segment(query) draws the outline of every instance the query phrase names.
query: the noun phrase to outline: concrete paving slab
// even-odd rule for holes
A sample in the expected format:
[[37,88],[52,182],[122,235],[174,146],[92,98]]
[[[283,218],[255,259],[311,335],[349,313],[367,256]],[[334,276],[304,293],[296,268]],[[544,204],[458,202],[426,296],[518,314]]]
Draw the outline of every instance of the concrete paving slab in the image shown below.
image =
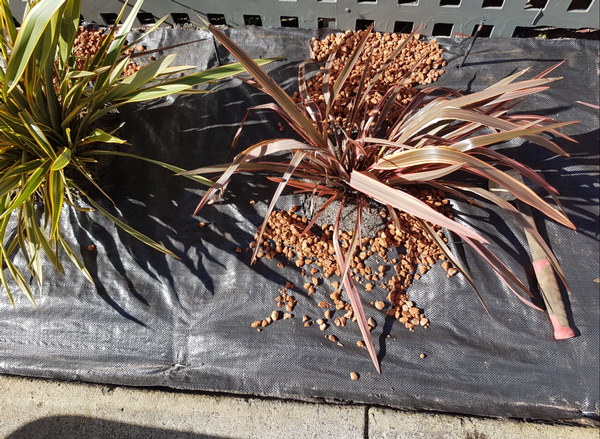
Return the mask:
[[410,439],[422,438],[433,439],[546,439],[597,439],[600,435],[600,429],[596,428],[545,425],[507,420],[411,412],[362,406],[344,406],[229,396],[198,394],[166,390],[130,388],[0,375],[0,438],[12,439],[89,438],[99,439],[121,437],[151,439],[209,439],[331,438]]
[[0,438],[15,439],[76,438],[80,439],[149,438],[171,439],[178,438],[202,439],[209,438],[263,439],[278,438],[364,438],[366,406],[343,406],[224,396],[214,396],[171,391],[113,387],[92,384],[74,383],[0,375]]
[[600,428],[575,427],[558,425],[547,425],[499,419],[479,418],[434,414],[404,412],[390,409],[369,408],[368,415],[368,435],[369,439],[484,439],[598,439],[600,435]]

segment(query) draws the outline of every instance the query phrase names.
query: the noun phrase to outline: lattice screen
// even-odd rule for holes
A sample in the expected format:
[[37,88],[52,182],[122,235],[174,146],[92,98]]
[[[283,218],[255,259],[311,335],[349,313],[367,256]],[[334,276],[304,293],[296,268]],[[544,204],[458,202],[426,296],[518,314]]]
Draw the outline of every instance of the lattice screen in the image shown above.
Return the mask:
[[[512,37],[521,29],[544,26],[574,29],[600,27],[599,0],[145,0],[142,13],[138,15],[138,24],[148,24],[161,17],[169,14],[168,24],[182,24],[189,21],[198,22],[196,12],[208,18],[213,24],[242,25],[283,26],[309,28],[359,29],[374,23],[374,30],[384,32],[406,32],[423,22],[422,33],[431,36],[451,36],[455,34],[472,35],[484,16],[486,21],[480,37]],[[82,0],[82,15],[87,21],[112,25],[125,0]],[[11,5],[17,21],[22,17],[25,1],[11,0]]]

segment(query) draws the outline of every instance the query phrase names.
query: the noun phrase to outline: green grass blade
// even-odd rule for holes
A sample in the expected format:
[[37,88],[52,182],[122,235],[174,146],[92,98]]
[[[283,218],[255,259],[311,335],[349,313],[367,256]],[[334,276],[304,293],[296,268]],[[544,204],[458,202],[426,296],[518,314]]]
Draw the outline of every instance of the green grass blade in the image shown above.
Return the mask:
[[23,204],[25,214],[24,215],[24,220],[26,235],[26,243],[29,247],[31,255],[30,263],[28,268],[38,283],[41,292],[42,291],[43,283],[43,273],[41,257],[41,244],[39,241],[39,237],[35,229],[37,225],[37,220],[35,216],[35,211],[33,207],[33,203],[31,199],[27,199]]
[[163,17],[157,21],[149,28],[135,40],[130,44],[126,47],[133,47],[135,46],[147,36],[156,30],[169,16],[168,15]]
[[[0,270],[0,280],[13,307],[14,309],[15,305],[14,300],[9,288],[4,274],[4,270]],[[0,253],[0,263],[3,268],[4,265],[4,256],[3,258],[4,253]]]
[[[60,120],[61,110],[59,100],[56,94],[54,87],[50,87],[45,90],[46,94],[47,110],[53,130],[57,133],[61,133],[60,124],[61,126],[61,118]],[[54,69],[54,62],[47,62],[43,74],[44,75],[43,82],[47,84],[53,84],[54,79],[53,75]]]
[[62,6],[57,12],[53,14],[42,34],[34,50],[33,56],[35,69],[31,72],[35,72],[34,83],[39,84],[39,80],[41,77],[48,64],[53,65],[55,60],[56,50],[56,44],[58,43],[59,33],[57,29]]
[[[15,306],[14,301],[6,280],[3,269],[4,265],[4,255],[6,252],[9,256],[12,252],[11,246],[14,250],[13,244],[18,240],[13,239],[13,243],[9,246],[8,250],[0,251],[0,279],[8,297],[13,307]],[[10,219],[10,216],[0,220],[0,242],[4,249],[4,245],[6,234],[6,229]],[[8,195],[0,196],[0,207],[6,207],[10,201],[10,197]]]
[[110,197],[96,182],[81,162],[81,158],[77,157],[72,157],[72,163],[75,167],[89,182],[93,184],[95,188],[114,204],[113,200]]
[[49,242],[45,236],[41,228],[34,221],[34,231],[37,236],[37,240],[47,257],[51,261],[58,273],[64,274],[64,269],[61,263],[57,252],[53,250]]
[[118,63],[110,71],[108,80],[106,85],[105,83],[105,88],[107,88],[111,85],[115,83],[118,79],[122,79],[122,75],[127,65],[128,65],[131,60],[127,57]]

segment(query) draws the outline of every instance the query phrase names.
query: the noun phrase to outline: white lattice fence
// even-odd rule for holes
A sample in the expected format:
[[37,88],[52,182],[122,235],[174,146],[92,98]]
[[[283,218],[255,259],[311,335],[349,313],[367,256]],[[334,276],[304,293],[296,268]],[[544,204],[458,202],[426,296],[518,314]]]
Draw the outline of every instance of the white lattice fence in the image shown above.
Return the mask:
[[[198,22],[195,12],[207,17],[214,23],[235,26],[250,24],[275,27],[284,26],[314,29],[318,28],[355,29],[364,27],[374,22],[375,30],[383,32],[409,32],[416,24],[423,23],[422,33],[432,36],[450,36],[457,33],[471,35],[484,16],[486,20],[481,36],[502,37],[512,37],[519,29],[546,26],[573,29],[600,27],[599,0],[145,0],[143,11],[138,17],[139,24],[148,24],[160,17],[169,15],[168,24],[182,24],[189,20]],[[82,0],[82,15],[85,20],[103,24],[113,24],[116,15],[124,4],[124,0]],[[22,17],[25,2],[12,0],[11,4],[17,21]]]

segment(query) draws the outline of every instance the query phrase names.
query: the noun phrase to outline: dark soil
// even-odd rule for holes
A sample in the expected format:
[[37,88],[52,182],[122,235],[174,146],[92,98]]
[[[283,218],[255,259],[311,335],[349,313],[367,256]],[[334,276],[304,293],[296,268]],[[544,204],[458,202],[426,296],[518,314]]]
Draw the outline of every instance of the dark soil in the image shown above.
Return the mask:
[[[385,227],[387,220],[387,213],[385,206],[375,201],[371,201],[368,209],[363,209],[361,235],[370,238],[375,236],[378,231]],[[342,212],[340,222],[340,231],[350,231],[354,230],[356,221],[356,204],[355,199],[345,202]],[[311,221],[324,203],[329,199],[327,198],[307,195],[303,202],[303,210],[306,217]],[[336,200],[320,215],[315,224],[320,228],[325,224],[331,225],[335,224],[338,211],[340,207],[340,201]],[[383,209],[386,213],[383,217],[379,214]]]

